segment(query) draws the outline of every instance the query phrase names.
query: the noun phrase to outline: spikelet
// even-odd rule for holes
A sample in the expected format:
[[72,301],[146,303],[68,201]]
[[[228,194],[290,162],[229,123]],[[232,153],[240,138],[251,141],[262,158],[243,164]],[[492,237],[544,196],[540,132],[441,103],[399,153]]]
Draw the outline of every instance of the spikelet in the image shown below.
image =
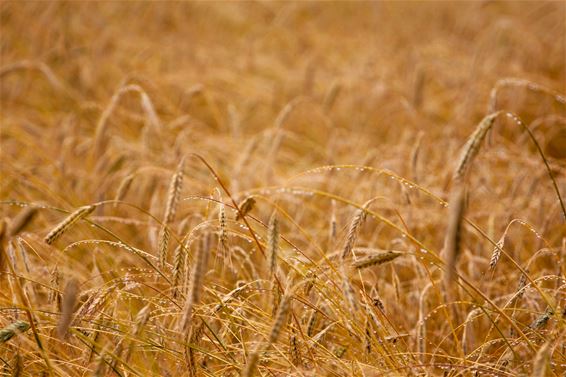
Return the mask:
[[333,251],[335,245],[337,234],[337,229],[336,208],[336,204],[335,199],[331,200],[331,214],[330,219],[329,236],[328,249],[329,251]]
[[159,248],[158,257],[158,264],[159,268],[163,268],[166,264],[167,257],[167,253],[170,237],[170,233],[169,229],[166,224],[163,224],[160,229],[159,233],[158,250]]
[[302,366],[303,362],[302,361],[302,357],[301,352],[299,348],[298,340],[295,328],[293,326],[291,333],[290,340],[289,338],[290,354],[290,359],[293,365],[298,366]]
[[490,129],[493,125],[497,116],[501,113],[499,112],[495,112],[483,118],[476,128],[472,135],[471,135],[463,148],[455,170],[454,169],[453,180],[463,180],[467,174],[474,159],[477,155],[484,139]]
[[447,229],[445,237],[444,250],[446,264],[445,277],[445,282],[450,283],[454,276],[454,270],[460,254],[460,244],[462,233],[462,224],[464,212],[464,186],[458,183],[452,190],[450,197],[450,209]]
[[184,157],[179,164],[176,172],[173,176],[170,182],[167,201],[165,210],[164,219],[161,227],[159,239],[159,268],[165,266],[167,258],[167,252],[170,236],[168,225],[174,222],[179,198],[183,183],[184,165]]
[[187,334],[191,323],[193,306],[198,303],[202,289],[204,275],[205,275],[208,262],[209,251],[208,248],[208,243],[206,240],[207,236],[203,236],[199,247],[197,256],[193,271],[190,277],[191,279],[189,287],[189,293],[183,311],[183,315],[181,320],[179,323],[179,330]]
[[250,196],[245,199],[239,206],[239,210],[240,210],[236,215],[236,221],[237,221],[248,214],[253,208],[256,202],[254,198]]
[[[288,312],[289,312],[292,294],[292,289],[290,292],[286,292],[281,299],[276,316],[272,325],[268,341],[267,347],[276,342],[283,328]],[[242,375],[245,377],[251,377],[255,372],[255,367],[258,361],[260,354],[264,348],[260,345],[249,355],[244,369]]]
[[268,340],[268,343],[271,344],[275,343],[279,337],[285,323],[285,320],[290,307],[291,297],[287,292],[281,299],[277,313],[274,320]]
[[26,331],[30,328],[30,324],[24,321],[17,321],[0,330],[0,344],[7,342],[19,333],[22,333]]
[[[147,323],[150,317],[151,311],[151,304],[148,304],[142,308],[138,313],[135,318],[135,324],[133,334],[132,334],[134,339],[139,336],[144,327]],[[127,363],[129,360],[134,347],[133,341],[126,349],[123,359]]]
[[[517,292],[517,300],[523,296],[525,291],[523,288],[525,287],[527,280],[527,276],[525,273],[521,273],[521,275],[518,283]],[[527,270],[524,271],[528,274],[529,272],[528,268]]]
[[504,234],[498,242],[497,242],[496,246],[493,251],[492,256],[489,263],[490,269],[491,270],[495,269],[496,266],[501,255],[501,250],[504,246],[505,236]]
[[242,372],[242,376],[245,377],[251,377],[255,374],[255,370],[257,363],[259,359],[259,351],[255,350],[248,356],[245,367]]
[[76,304],[79,291],[79,285],[77,279],[71,278],[67,283],[64,290],[62,304],[61,316],[58,323],[57,328],[57,335],[59,339],[63,339],[66,337],[68,329],[72,321],[73,316],[73,312]]
[[6,237],[7,231],[7,227],[6,220],[4,219],[0,219],[0,271],[4,271],[4,256],[5,252],[4,247],[4,238]]
[[276,272],[277,262],[277,258],[279,246],[279,230],[278,221],[274,212],[269,220],[267,237],[268,251],[269,265],[270,275],[274,276]]
[[173,222],[175,218],[177,208],[177,204],[179,199],[180,193],[182,189],[184,172],[184,157],[178,165],[176,173],[173,176],[170,183],[168,196],[164,219],[164,222],[168,224]]
[[224,257],[228,251],[228,245],[227,224],[226,213],[225,209],[225,205],[222,201],[219,205],[219,215],[218,213],[220,228],[219,243],[219,247],[221,251]]
[[551,307],[547,307],[544,313],[535,319],[529,326],[530,328],[535,330],[544,327],[552,317],[554,315],[554,311]]
[[125,94],[132,92],[140,94],[140,103],[148,119],[150,124],[153,128],[157,128],[159,122],[156,113],[150,100],[145,91],[139,85],[131,84],[122,87],[113,95],[108,106],[104,110],[100,117],[95,130],[94,141],[94,147],[93,149],[94,157],[101,157],[106,145],[106,140],[105,136],[109,118],[117,107],[120,100]]
[[113,207],[116,208],[118,204],[119,201],[123,200],[130,188],[132,183],[135,176],[135,172],[131,174],[127,175],[121,182],[117,190],[115,195]]
[[12,237],[16,235],[22,231],[32,220],[37,213],[38,207],[29,206],[20,211],[16,217],[15,217],[10,225],[10,228],[8,232],[9,236]]
[[44,243],[51,244],[70,228],[77,222],[81,219],[86,217],[93,212],[96,206],[92,205],[88,205],[79,208],[72,213],[60,223],[44,238]]
[[329,112],[332,108],[342,88],[342,86],[339,82],[335,81],[336,82],[333,82],[328,90],[325,95],[323,102],[323,107],[326,112]]
[[547,341],[539,350],[536,355],[533,362],[533,366],[532,377],[542,377],[546,376],[547,367],[552,350],[552,341]]
[[350,224],[345,245],[344,246],[341,256],[343,259],[350,255],[357,239],[358,233],[359,230],[365,221],[366,217],[366,212],[367,208],[371,202],[371,201],[366,202],[361,209],[360,208]]
[[506,87],[514,86],[518,87],[522,87],[533,92],[543,93],[553,97],[555,101],[561,104],[566,104],[566,96],[552,90],[541,85],[524,79],[514,78],[505,78],[497,81],[490,93],[488,111],[493,112],[497,110],[497,96],[501,88]]
[[402,253],[393,251],[386,251],[388,252],[383,252],[366,255],[366,256],[357,260],[352,263],[352,267],[359,269],[366,268],[375,265],[380,265],[388,262],[393,260],[402,255]]
[[183,280],[185,272],[186,254],[186,246],[181,244],[177,246],[174,252],[173,263],[173,278],[172,282],[173,288],[173,296],[174,298],[178,297],[180,289],[180,285]]
[[369,354],[371,353],[371,343],[372,339],[371,332],[371,326],[369,320],[366,319],[365,331],[364,344],[365,342],[364,346],[366,353]]

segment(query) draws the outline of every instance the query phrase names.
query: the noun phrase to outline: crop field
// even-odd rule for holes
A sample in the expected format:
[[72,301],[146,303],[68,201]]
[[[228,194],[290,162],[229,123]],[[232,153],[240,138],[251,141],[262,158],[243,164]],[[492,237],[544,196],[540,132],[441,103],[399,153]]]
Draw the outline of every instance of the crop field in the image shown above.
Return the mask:
[[0,1],[0,376],[310,377],[439,376],[565,376],[566,363],[566,1],[211,2],[140,2]]

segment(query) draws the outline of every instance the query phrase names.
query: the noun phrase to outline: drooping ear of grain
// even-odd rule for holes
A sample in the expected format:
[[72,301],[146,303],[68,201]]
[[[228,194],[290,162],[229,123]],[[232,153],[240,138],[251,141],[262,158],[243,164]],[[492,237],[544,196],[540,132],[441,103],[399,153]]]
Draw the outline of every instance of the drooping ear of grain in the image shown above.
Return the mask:
[[30,206],[24,208],[13,220],[10,226],[9,232],[9,236],[12,237],[18,234],[30,223],[37,213],[37,207]]
[[352,265],[354,268],[361,269],[369,267],[375,265],[380,265],[391,261],[404,254],[403,253],[394,251],[387,251],[385,252],[371,253],[353,262]]
[[102,113],[97,124],[94,137],[93,156],[99,159],[102,155],[106,146],[107,138],[106,136],[108,123],[111,116],[123,96],[128,93],[138,93],[140,96],[140,103],[148,119],[150,124],[154,129],[158,127],[159,120],[149,97],[145,91],[139,85],[132,84],[120,87],[112,97],[109,104]]
[[469,170],[474,159],[477,155],[484,139],[488,132],[491,128],[500,112],[495,112],[483,118],[476,128],[472,135],[469,138],[462,150],[456,167],[453,175],[453,179],[459,181],[465,178]]
[[72,321],[73,314],[74,310],[76,304],[79,291],[79,285],[77,279],[71,278],[67,283],[64,290],[63,294],[62,305],[62,312],[57,327],[57,335],[59,339],[63,339],[66,337],[68,329]]
[[86,217],[93,212],[96,206],[92,205],[88,205],[79,208],[71,214],[60,223],[52,229],[44,239],[44,243],[51,244],[70,228],[77,222],[81,219]]
[[132,183],[135,176],[135,173],[131,173],[133,174],[128,174],[121,182],[116,192],[115,198],[114,199],[115,203],[112,206],[117,207],[119,201],[123,200],[130,188]]
[[239,206],[239,211],[236,216],[236,221],[237,221],[248,214],[253,208],[256,202],[254,198],[250,196],[245,199]]
[[456,184],[452,189],[450,196],[449,207],[449,212],[447,229],[445,234],[444,251],[446,265],[445,276],[445,280],[448,284],[453,280],[456,264],[460,254],[460,245],[462,234],[462,224],[463,220],[465,203],[464,196],[465,191],[463,184]]

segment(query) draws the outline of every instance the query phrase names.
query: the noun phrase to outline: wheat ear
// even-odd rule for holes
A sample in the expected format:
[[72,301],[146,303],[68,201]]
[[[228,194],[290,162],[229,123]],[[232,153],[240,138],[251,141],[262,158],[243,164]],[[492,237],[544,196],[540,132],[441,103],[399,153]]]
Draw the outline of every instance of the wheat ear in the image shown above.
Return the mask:
[[18,214],[13,220],[10,226],[8,233],[11,238],[21,232],[33,219],[37,213],[38,207],[30,206],[25,208],[21,211]]
[[357,239],[359,230],[365,221],[367,215],[366,214],[367,207],[369,207],[369,205],[373,200],[367,202],[360,208],[350,224],[347,236],[346,242],[342,251],[341,258],[343,259],[350,255]]
[[52,229],[44,239],[44,243],[51,244],[70,228],[77,222],[92,213],[96,207],[95,205],[87,205],[79,208],[72,213],[60,223]]
[[123,200],[130,188],[132,183],[135,176],[135,173],[131,173],[126,176],[121,182],[117,190],[115,195],[113,207],[116,208],[118,204],[119,201]]
[[26,331],[30,328],[30,324],[24,321],[17,321],[0,330],[0,344],[7,342],[19,333],[22,333]]
[[391,261],[404,254],[403,253],[394,251],[385,251],[387,252],[382,252],[370,254],[363,257],[353,262],[352,266],[358,269],[363,269],[375,265],[380,265]]
[[450,207],[447,230],[445,235],[444,250],[446,263],[445,280],[448,284],[453,280],[455,267],[460,254],[462,230],[462,224],[463,220],[465,203],[464,188],[463,184],[457,183],[452,190],[449,203]]
[[208,245],[206,241],[207,236],[204,236],[198,249],[198,253],[191,277],[189,288],[190,290],[183,311],[183,315],[180,322],[179,331],[181,331],[188,335],[191,323],[193,306],[199,301],[202,289],[204,275],[208,264],[208,258],[209,254]]
[[275,213],[273,213],[270,218],[268,226],[267,240],[268,248],[269,268],[271,276],[274,276],[276,272],[277,262],[277,258],[279,246],[279,227],[277,218]]
[[454,172],[453,177],[454,180],[463,180],[467,174],[474,159],[477,155],[484,139],[488,132],[494,124],[496,118],[501,112],[495,112],[483,118],[476,128],[472,135],[471,135],[463,148],[459,158],[458,163]]
[[57,336],[61,339],[65,338],[73,317],[73,312],[76,304],[79,291],[79,285],[77,279],[71,278],[67,283],[64,290],[63,294],[62,307],[62,312],[57,327]]
[[182,159],[177,168],[176,172],[173,176],[170,182],[167,201],[165,210],[164,219],[161,227],[159,239],[159,265],[161,268],[165,266],[167,258],[167,253],[170,236],[170,232],[168,225],[174,222],[179,198],[183,183],[184,165],[184,159]]

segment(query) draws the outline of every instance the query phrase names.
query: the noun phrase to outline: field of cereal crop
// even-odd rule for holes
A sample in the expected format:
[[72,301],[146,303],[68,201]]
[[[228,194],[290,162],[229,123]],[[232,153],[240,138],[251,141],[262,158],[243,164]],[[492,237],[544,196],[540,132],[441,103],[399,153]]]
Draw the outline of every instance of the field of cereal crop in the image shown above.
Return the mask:
[[566,7],[565,1],[203,2],[47,2],[3,0],[0,7],[0,376],[272,376],[454,376],[563,376],[566,371]]

